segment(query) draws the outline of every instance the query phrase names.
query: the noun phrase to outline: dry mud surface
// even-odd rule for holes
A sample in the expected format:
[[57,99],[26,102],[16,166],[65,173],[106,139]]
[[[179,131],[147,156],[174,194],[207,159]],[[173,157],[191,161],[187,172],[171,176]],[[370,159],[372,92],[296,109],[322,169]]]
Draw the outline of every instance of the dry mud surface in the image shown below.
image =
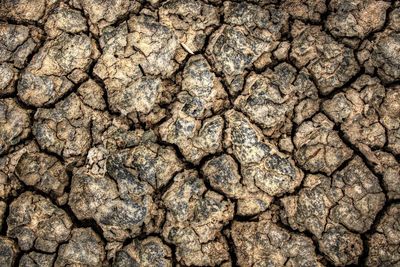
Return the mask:
[[237,1],[207,0],[0,0],[0,266],[113,266],[117,267],[158,266],[400,266],[400,1],[370,0],[259,0]]

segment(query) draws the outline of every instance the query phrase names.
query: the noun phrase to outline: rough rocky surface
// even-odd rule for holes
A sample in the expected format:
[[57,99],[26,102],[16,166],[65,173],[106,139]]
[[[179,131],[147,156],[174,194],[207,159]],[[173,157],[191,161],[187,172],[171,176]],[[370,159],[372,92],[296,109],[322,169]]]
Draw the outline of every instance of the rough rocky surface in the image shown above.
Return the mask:
[[55,205],[48,199],[31,192],[25,192],[12,202],[9,207],[9,215],[6,220],[8,228],[7,229],[7,235],[18,240],[18,244],[21,250],[27,251],[33,249],[46,252],[55,252],[59,244],[68,240],[73,224],[70,218],[65,211]]
[[224,200],[224,196],[206,188],[204,181],[199,177],[197,172],[192,170],[188,170],[176,175],[170,188],[165,193],[162,198],[167,211],[166,218],[162,234],[166,241],[170,242],[176,246],[176,255],[177,259],[186,265],[218,265],[229,260],[228,244],[226,240],[221,234],[222,228],[233,218],[234,208],[232,203],[228,200]]
[[115,0],[0,0],[0,266],[42,267],[59,266],[123,267],[128,266],[313,266],[400,266],[400,2],[393,0]]
[[364,233],[370,229],[377,214],[384,206],[385,197],[379,184],[378,178],[371,172],[366,167],[359,157],[356,157],[350,161],[346,167],[338,171],[330,178],[320,174],[310,174],[304,180],[303,186],[296,195],[286,197],[281,199],[284,209],[281,216],[293,229],[297,229],[302,232],[309,232],[318,238],[319,246],[322,252],[337,265],[344,265],[358,262],[358,259],[362,252],[363,246],[359,233]]
[[381,219],[376,228],[376,232],[369,237],[368,244],[370,247],[368,257],[366,262],[367,266],[396,266],[400,260],[399,249],[399,235],[400,233],[398,225],[399,223],[400,209],[399,204],[392,204],[385,212],[382,219]]
[[153,266],[172,266],[172,260],[171,249],[166,245],[163,242],[160,238],[156,237],[148,237],[142,240],[135,239],[129,244],[117,251],[113,265],[118,267],[131,266],[144,266],[148,267]]
[[298,233],[292,233],[288,230],[278,225],[275,221],[273,216],[269,211],[260,216],[259,221],[255,222],[245,222],[233,221],[232,226],[231,233],[237,256],[238,265],[249,266],[323,266],[319,261],[318,257],[315,252],[315,248],[311,239]]
[[58,253],[54,266],[97,266],[101,266],[105,258],[105,252],[104,245],[99,235],[95,233],[92,229],[88,228],[76,228],[72,230],[70,239],[67,243],[60,245]]

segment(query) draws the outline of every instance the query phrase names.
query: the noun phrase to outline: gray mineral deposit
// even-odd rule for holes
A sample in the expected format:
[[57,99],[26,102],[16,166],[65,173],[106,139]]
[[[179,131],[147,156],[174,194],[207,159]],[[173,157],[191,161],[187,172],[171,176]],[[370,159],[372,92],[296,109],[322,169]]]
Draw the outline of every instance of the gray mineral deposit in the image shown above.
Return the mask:
[[400,267],[400,0],[0,0],[0,267],[168,267],[179,266],[308,267],[339,266]]

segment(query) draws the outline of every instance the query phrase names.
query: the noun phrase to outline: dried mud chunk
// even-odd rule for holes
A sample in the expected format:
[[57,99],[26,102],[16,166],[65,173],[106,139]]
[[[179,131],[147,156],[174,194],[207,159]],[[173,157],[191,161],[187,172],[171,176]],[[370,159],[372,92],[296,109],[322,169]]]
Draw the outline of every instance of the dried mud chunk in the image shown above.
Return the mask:
[[319,241],[319,246],[321,251],[337,266],[341,266],[351,264],[357,264],[360,257],[363,251],[363,244],[362,240],[360,236],[349,231],[344,227],[340,225],[327,225],[324,233]]
[[56,256],[55,254],[46,254],[33,251],[28,254],[23,255],[21,259],[20,260],[19,266],[24,267],[52,267],[54,263]]
[[230,153],[234,155],[241,164],[241,173],[243,177],[243,184],[246,184],[250,190],[260,190],[271,196],[281,195],[288,192],[293,192],[297,186],[299,186],[303,177],[302,171],[296,167],[293,160],[279,151],[274,145],[264,140],[264,136],[258,128],[250,123],[248,119],[242,114],[233,110],[224,113],[228,123],[228,127],[226,131],[227,136],[225,141]]
[[78,33],[87,31],[86,19],[79,11],[71,9],[67,5],[61,4],[57,9],[50,14],[45,24],[46,33],[47,33],[49,37],[54,37],[61,34],[63,32],[74,33]]
[[22,75],[21,79],[19,79],[17,87],[18,93],[18,97],[26,104],[31,105],[37,107],[41,107],[45,105],[49,105],[54,103],[58,100],[65,94],[73,87],[73,83],[64,77],[50,76],[38,76],[31,73],[26,70]]
[[222,144],[222,134],[224,122],[220,115],[211,116],[220,111],[229,104],[226,93],[218,79],[211,71],[209,65],[203,56],[193,56],[188,61],[183,71],[182,90],[177,96],[177,100],[172,107],[172,117],[160,126],[159,132],[163,141],[176,144],[186,159],[191,162],[197,164],[204,156],[215,153],[221,150]]
[[293,118],[293,122],[294,122],[298,125],[305,121],[306,120],[312,118],[320,109],[320,99],[309,98],[305,98],[296,105],[294,111],[295,113]]
[[84,34],[74,35],[63,33],[55,39],[47,41],[37,54],[33,58],[29,65],[23,73],[17,87],[19,98],[27,104],[38,107],[55,103],[59,99],[73,87],[73,82],[64,76],[76,71],[85,72],[94,58],[98,58],[98,52],[93,40]]
[[7,219],[7,223],[8,227],[7,231],[7,235],[18,240],[18,244],[21,250],[29,250],[34,248],[40,251],[49,252],[56,252],[59,244],[68,240],[72,226],[72,221],[64,211],[53,204],[47,199],[39,195],[34,194],[31,192],[25,192],[10,204],[10,213]]
[[23,140],[28,137],[29,133],[31,132],[30,127],[30,112],[20,107],[14,99],[9,98],[5,99],[0,99],[0,155],[7,153],[12,146],[16,145]]
[[218,192],[222,192],[230,198],[237,200],[237,215],[245,216],[254,215],[264,211],[268,208],[272,200],[272,197],[255,187],[247,186],[241,178],[237,164],[233,158],[229,155],[221,155],[206,162],[202,168],[202,171],[205,177],[209,182],[213,189]]
[[190,1],[178,0],[164,2],[159,10],[160,22],[164,25],[171,29],[173,29],[181,44],[186,46],[192,53],[196,52],[202,49],[205,44],[206,38],[219,23],[218,9],[211,5],[204,4],[203,2],[191,0]]
[[400,23],[400,5],[397,3],[396,2],[394,6],[395,8],[389,14],[389,20],[388,27],[394,30],[399,29]]
[[0,23],[0,63],[9,63],[13,64],[16,68],[23,68],[29,55],[30,55],[39,44],[42,37],[42,31],[36,27],[30,26],[16,25],[12,24]]
[[64,33],[53,40],[50,40],[45,43],[43,48],[41,48],[38,54],[34,56],[33,60],[28,67],[29,71],[37,75],[66,75],[70,73],[75,69],[80,69],[85,71],[90,64],[97,56],[97,50],[91,38],[84,34],[77,34],[75,35]]
[[400,100],[399,102],[400,96],[400,86],[395,86],[387,90],[386,95],[380,108],[381,122],[387,130],[388,142],[388,148],[396,155],[400,155]]
[[385,212],[376,229],[376,233],[375,233],[368,239],[369,251],[367,259],[366,266],[398,266],[400,259],[399,246],[400,248],[400,232],[399,228],[400,212],[400,208],[399,204],[392,204]]
[[124,115],[128,114],[132,112],[138,112],[146,114],[151,112],[156,102],[159,97],[162,90],[162,85],[160,79],[153,77],[145,76],[139,78],[133,83],[127,87],[121,89],[117,91],[109,91],[108,95],[110,104],[110,107],[114,110],[116,110]]
[[78,8],[82,8],[84,13],[88,15],[89,19],[90,30],[96,35],[101,34],[103,29],[108,26],[114,23],[125,16],[130,12],[136,11],[140,5],[138,1],[110,0],[112,1],[92,0],[72,0],[73,5]]
[[117,251],[113,266],[117,267],[134,266],[141,266],[146,267],[159,266],[165,267],[172,266],[171,254],[171,250],[168,246],[164,244],[160,238],[156,237],[148,237],[143,240],[139,240],[135,239],[121,250]]
[[[117,109],[121,101],[124,100],[124,92],[130,93],[135,89],[138,79],[143,76],[139,65],[143,57],[142,55],[133,51],[131,46],[128,41],[129,37],[128,27],[126,23],[122,23],[118,28],[107,28],[107,30],[100,40],[100,45],[103,51],[103,52],[93,70],[94,74],[103,80],[106,87],[107,95],[109,95],[110,108],[117,113],[122,111]],[[136,106],[132,106],[129,110],[135,110]],[[129,101],[124,105],[128,107]],[[124,112],[127,113],[128,109]]]
[[47,0],[29,1],[31,0],[6,0],[1,2],[0,9],[0,16],[8,18],[19,21],[38,21],[45,15],[46,9],[47,4],[51,4],[51,2]]
[[[132,172],[139,180],[152,186],[155,190],[164,187],[173,177],[173,176],[183,168],[183,164],[177,156],[173,148],[161,146],[149,140],[144,140],[139,142],[133,148],[124,150],[118,150],[117,155],[110,155],[110,151],[101,146],[93,148],[88,153],[86,169],[88,169],[88,173],[92,175],[104,175],[107,171],[107,165],[108,163],[108,168],[112,168],[111,172],[116,170],[114,164],[123,164],[124,167],[129,168]],[[111,156],[118,158],[111,159],[107,164],[107,159]]]
[[45,109],[38,109],[35,115],[35,120],[33,126],[33,133],[41,148],[61,156],[68,162],[78,161],[86,155],[91,145],[96,144],[101,137],[100,133],[106,129],[109,124],[109,114],[96,111],[84,105],[84,104],[76,94],[71,94],[68,98],[56,104],[55,108]]
[[303,182],[304,187],[299,191],[298,195],[286,197],[282,199],[284,209],[284,213],[281,214],[292,228],[302,231],[308,231],[317,237],[322,252],[326,254],[336,265],[343,265],[356,263],[363,250],[362,241],[359,233],[364,233],[369,230],[376,216],[384,205],[385,197],[379,185],[378,178],[373,175],[359,157],[356,157],[342,170],[334,174],[332,178],[327,177],[323,175],[308,175]]
[[206,59],[201,55],[197,55],[189,58],[185,66],[182,77],[182,91],[177,97],[180,102],[175,109],[180,110],[182,109],[186,114],[197,119],[201,119],[219,111],[228,104],[227,94],[219,80],[211,70],[211,68]]
[[376,215],[384,205],[385,197],[379,184],[378,178],[370,171],[359,157],[356,157],[342,170],[334,174],[333,179],[333,186],[339,188],[344,194],[337,205],[329,212],[332,219],[339,222],[343,225],[350,229],[361,233],[367,231],[372,224]]
[[356,157],[342,170],[334,174],[332,178],[327,177],[323,175],[311,175],[307,176],[304,182],[304,188],[301,189],[298,196],[293,196],[282,199],[289,218],[289,223],[294,228],[302,231],[307,230],[311,232],[318,237],[324,232],[324,227],[328,221],[339,223],[352,231],[362,233],[368,230],[372,224],[376,215],[383,206],[385,197],[379,184],[378,178],[371,173],[359,157]]
[[333,172],[344,162],[352,156],[353,151],[344,144],[340,138],[337,132],[333,131],[334,125],[325,115],[320,113],[313,117],[311,121],[304,121],[298,128],[294,137],[295,151],[294,155],[297,162],[305,169],[312,172],[322,172],[329,175]]
[[15,265],[16,260],[18,251],[18,247],[13,240],[6,237],[0,236],[0,266],[9,267],[11,267]]
[[[100,43],[103,53],[94,68],[94,73],[104,81],[109,99],[110,107],[112,111],[119,112],[126,116],[129,113],[138,112],[142,114],[155,114],[160,108],[156,105],[161,103],[161,93],[169,89],[161,78],[165,78],[169,76],[175,71],[178,66],[173,60],[177,46],[177,41],[175,36],[171,30],[155,21],[153,17],[144,16],[132,17],[127,23],[123,23],[116,28],[108,28],[100,39]],[[154,75],[162,75],[158,78]]]
[[172,179],[174,175],[182,169],[183,165],[172,148],[166,147],[161,147],[155,144],[150,144],[146,145],[141,145],[134,148],[130,151],[128,160],[127,161],[128,166],[135,169],[137,171],[139,179],[146,182],[155,189],[158,189],[163,187]]
[[[211,40],[207,49],[207,52],[217,70],[223,73],[227,76],[232,76],[242,74],[245,68],[252,64],[261,54],[264,49],[264,43],[261,41],[247,35],[247,34],[243,28],[225,25],[212,35]],[[254,44],[248,48],[249,43]],[[243,52],[247,50],[247,54]]]
[[231,233],[235,247],[235,252],[239,266],[323,266],[319,262],[315,252],[315,248],[311,239],[301,235],[293,233],[275,224],[268,213],[262,215],[258,222],[244,222],[234,221],[232,225]]
[[132,17],[127,23],[131,33],[128,37],[129,43],[145,57],[140,63],[141,66],[146,74],[151,75],[161,75],[164,77],[170,76],[177,67],[176,63],[173,60],[178,44],[177,38],[173,31],[157,22],[153,17],[141,15],[141,16]]
[[284,0],[282,6],[283,10],[285,10],[291,16],[296,19],[299,19],[305,21],[309,21],[316,22],[320,21],[322,14],[326,12],[327,8],[326,9],[325,1],[321,0]]
[[399,50],[400,42],[400,31],[388,31],[377,34],[376,39],[373,44],[374,44],[373,49],[371,56],[371,65],[377,69],[377,73],[384,83],[388,83],[392,82],[399,81],[400,77],[400,48]]
[[125,117],[114,117],[106,131],[101,134],[102,144],[96,146],[91,148],[88,153],[87,158],[87,164],[90,171],[95,171],[91,174],[105,174],[105,168],[103,173],[101,169],[102,169],[111,150],[114,152],[121,149],[130,148],[142,144],[149,143],[153,143],[157,141],[157,138],[153,130],[146,131],[139,128],[135,130],[130,130],[131,122]]
[[79,220],[94,219],[102,229],[106,239],[110,241],[122,241],[127,238],[139,236],[145,226],[148,231],[156,231],[159,226],[157,219],[161,216],[153,200],[152,195],[156,189],[164,186],[172,177],[178,171],[183,167],[172,150],[149,144],[109,154],[98,158],[99,162],[95,165],[102,168],[105,163],[106,173],[98,172],[97,174],[89,169],[95,164],[96,158],[90,158],[88,165],[76,171],[72,179],[71,191],[69,199],[69,205]]
[[131,45],[128,44],[128,39],[129,33],[127,23],[122,23],[120,26],[115,28],[111,27],[107,28],[107,30],[100,39],[100,46],[103,52],[94,68],[93,72],[103,80],[107,88],[107,89],[118,90],[118,87],[127,86],[138,78],[142,76],[142,74],[138,62],[142,59],[139,54],[135,53],[132,49]]
[[331,99],[324,102],[322,106],[327,115],[337,123],[339,123],[341,129],[344,133],[347,139],[361,150],[367,149],[366,147],[372,149],[381,148],[385,145],[386,139],[385,129],[379,121],[379,108],[385,95],[385,88],[380,84],[379,79],[363,75],[348,88],[343,92],[337,94]]
[[327,223],[330,209],[334,204],[335,197],[337,198],[343,195],[343,193],[333,187],[332,192],[330,187],[331,179],[322,175],[307,175],[304,181],[304,188],[300,189],[298,195],[286,197],[281,200],[284,208],[282,215],[293,229],[298,229],[302,231],[308,230],[317,237],[321,237]]
[[117,186],[113,180],[106,177],[94,177],[87,175],[78,173],[73,175],[71,186],[71,190],[68,204],[72,210],[79,220],[89,219],[95,216],[96,209],[107,202],[118,197],[118,191]]
[[160,126],[159,132],[163,140],[177,145],[186,159],[196,164],[206,155],[215,153],[221,149],[222,133],[224,123],[222,117],[218,116],[209,117],[214,113],[219,111],[228,105],[227,95],[218,79],[211,71],[209,65],[203,56],[193,56],[188,61],[183,71],[182,90],[177,96],[177,100],[173,105],[172,110],[173,116]]
[[262,40],[268,45],[272,45],[273,42],[280,38],[282,32],[287,31],[288,15],[273,5],[267,6],[263,9],[258,6],[244,2],[233,2],[227,1],[223,3],[224,22],[231,25],[238,25],[242,26],[247,30],[249,34]]
[[317,99],[317,89],[306,73],[302,72],[298,75],[295,68],[286,63],[282,63],[274,68],[274,70],[269,69],[261,74],[252,73],[247,77],[243,92],[235,101],[235,106],[245,113],[255,122],[263,128],[266,135],[278,135],[282,132],[289,134],[291,133],[291,123],[295,105],[302,99],[308,97],[315,100]]
[[201,121],[186,115],[181,111],[177,114],[175,113],[172,118],[161,125],[159,130],[162,140],[171,143],[176,144],[179,148],[185,159],[195,164],[199,163],[201,159],[207,155],[216,153],[222,149],[222,138],[224,123],[224,121],[222,117],[218,115]]
[[245,69],[249,67],[264,53],[272,52],[278,46],[281,33],[286,30],[288,15],[272,6],[261,10],[258,6],[247,3],[224,2],[224,21],[229,25],[224,25],[211,36],[206,52],[207,57],[210,59],[217,71],[223,73],[228,84],[232,94],[237,94],[242,88],[244,77]]
[[386,11],[390,6],[390,2],[371,0],[357,0],[353,1],[337,0],[329,2],[329,7],[332,11],[328,17],[326,23],[329,30],[334,36],[344,38],[358,38],[363,39],[370,33],[382,28],[386,19]]
[[69,178],[62,163],[56,158],[43,153],[25,153],[20,159],[15,169],[15,172],[19,179],[29,186],[32,186],[56,198],[58,203],[62,205],[65,200],[64,191],[69,182]]
[[[137,185],[136,194],[134,198],[127,195],[123,195],[119,198],[120,195],[116,184],[112,179],[105,177],[94,177],[78,174],[73,176],[70,196],[69,201],[69,205],[78,219],[94,219],[99,225],[103,229],[104,235],[107,240],[123,240],[131,236],[139,235],[143,221],[148,220],[149,212],[147,206],[151,207],[150,198],[145,196],[145,189]],[[135,184],[129,186],[134,188]],[[127,179],[126,183],[131,182]]]
[[328,94],[337,88],[341,87],[353,77],[359,71],[359,67],[352,50],[337,42],[331,37],[322,31],[320,26],[310,26],[297,21],[293,26],[292,33],[294,37],[290,56],[297,68],[307,68],[319,90],[322,94]]
[[18,78],[18,70],[15,68],[10,64],[4,63],[6,64],[0,64],[0,96],[8,95],[12,94],[15,90],[15,84]]
[[387,195],[389,199],[400,199],[400,164],[392,154],[390,153],[380,151],[376,151],[373,156],[368,159],[376,165],[375,170],[383,176],[383,180]]
[[77,92],[81,97],[82,101],[87,105],[93,109],[102,110],[106,109],[106,103],[104,98],[103,97],[104,93],[103,90],[100,85],[97,84],[94,80],[90,79],[89,80],[80,85],[80,86],[77,91]]
[[61,245],[59,249],[57,258],[54,265],[55,267],[70,266],[101,266],[105,258],[104,244],[99,236],[90,228],[76,228],[72,230],[72,236],[68,243]]
[[[272,54],[273,54],[274,58],[279,61],[283,61],[287,59],[288,57],[289,51],[291,47],[290,42],[286,41],[283,41],[279,43],[278,47],[274,50]],[[261,68],[263,67],[262,65]],[[257,65],[256,67],[258,67]]]
[[35,141],[31,141],[26,143],[23,143],[14,147],[12,151],[8,154],[0,157],[0,198],[6,199],[12,196],[16,196],[21,193],[17,191],[23,186],[21,182],[15,174],[15,168],[21,156],[26,153],[33,153],[38,151],[39,149]]
[[173,184],[163,196],[162,199],[167,211],[166,221],[163,228],[163,235],[166,240],[177,246],[176,256],[179,262],[186,265],[217,265],[229,259],[228,246],[227,242],[220,234],[222,227],[228,223],[233,217],[233,205],[230,201],[224,200],[223,196],[211,191],[206,188],[202,179],[200,179],[196,171],[187,170],[175,176]]

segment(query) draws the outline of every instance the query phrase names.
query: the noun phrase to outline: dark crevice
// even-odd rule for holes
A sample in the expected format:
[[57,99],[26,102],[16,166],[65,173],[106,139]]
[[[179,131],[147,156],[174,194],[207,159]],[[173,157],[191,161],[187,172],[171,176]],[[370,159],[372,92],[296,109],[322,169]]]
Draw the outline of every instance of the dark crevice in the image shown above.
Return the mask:
[[228,223],[228,224],[224,226],[221,232],[225,238],[228,244],[229,249],[229,253],[232,266],[237,267],[235,266],[239,266],[237,257],[235,249],[236,249],[236,247],[230,232],[232,228],[232,224],[235,220],[236,219],[232,220]]

